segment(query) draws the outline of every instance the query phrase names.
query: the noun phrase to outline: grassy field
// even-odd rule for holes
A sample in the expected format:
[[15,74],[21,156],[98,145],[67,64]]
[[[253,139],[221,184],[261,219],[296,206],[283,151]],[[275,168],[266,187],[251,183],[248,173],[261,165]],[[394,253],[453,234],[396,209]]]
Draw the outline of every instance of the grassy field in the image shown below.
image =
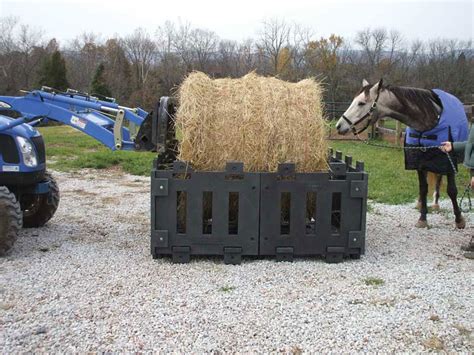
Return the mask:
[[93,139],[81,132],[67,126],[40,127],[41,134],[44,136],[49,167],[63,171],[67,171],[76,170],[82,168],[90,168],[103,169],[118,166],[122,167],[126,172],[137,175],[149,175],[155,154],[147,152],[112,151]]
[[[383,127],[395,130],[396,129],[397,121],[396,121],[392,119],[388,119],[383,122]],[[404,129],[406,126],[403,124],[401,124],[401,128]]]
[[[113,152],[84,134],[66,126],[39,128],[45,139],[49,166],[53,169],[64,171],[69,171],[84,168],[91,168],[102,169],[119,166],[126,172],[137,175],[149,175],[155,153],[139,152],[127,152],[123,151]],[[361,160],[365,162],[365,167],[369,174],[369,198],[375,201],[392,204],[399,204],[413,201],[417,198],[418,186],[416,171],[404,171],[403,152],[395,149],[386,149],[368,146],[363,143],[348,141],[331,141],[330,145],[336,150],[341,150],[344,154],[351,155],[354,160]],[[458,174],[458,186],[460,190],[468,181],[468,174],[466,168],[460,167],[460,174]]]

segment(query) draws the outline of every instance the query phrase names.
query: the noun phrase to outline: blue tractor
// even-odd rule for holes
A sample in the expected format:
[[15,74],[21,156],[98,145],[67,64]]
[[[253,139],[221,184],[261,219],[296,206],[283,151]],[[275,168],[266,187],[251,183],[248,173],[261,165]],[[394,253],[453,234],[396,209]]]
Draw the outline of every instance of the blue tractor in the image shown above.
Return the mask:
[[0,256],[6,254],[13,244],[21,227],[40,227],[50,220],[58,207],[60,197],[58,187],[52,175],[46,171],[45,150],[43,139],[37,130],[28,124],[28,120],[23,117],[17,117],[17,112],[0,108]]
[[174,148],[175,144],[173,124],[171,119],[174,107],[168,97],[161,98],[154,113],[149,113],[140,108],[121,107],[114,99],[95,96],[69,89],[65,92],[44,87],[40,90],[30,91],[19,97],[7,96],[0,96],[0,256],[5,255],[13,245],[21,228],[41,227],[51,219],[57,210],[60,198],[58,186],[54,178],[46,169],[46,152],[43,138],[35,126],[42,121],[52,120],[75,128],[94,138],[113,150],[157,151],[162,162],[173,161],[175,157]]

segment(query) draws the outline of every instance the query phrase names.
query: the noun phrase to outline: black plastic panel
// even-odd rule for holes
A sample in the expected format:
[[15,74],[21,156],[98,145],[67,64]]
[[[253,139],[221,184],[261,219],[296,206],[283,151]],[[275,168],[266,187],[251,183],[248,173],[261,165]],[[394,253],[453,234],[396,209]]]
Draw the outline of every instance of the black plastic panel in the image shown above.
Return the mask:
[[[188,169],[183,173],[182,165],[175,163],[173,170],[154,170],[152,177],[152,225],[151,246],[153,255],[173,255],[174,247],[189,247],[190,255],[224,255],[230,253],[234,255],[237,247],[242,255],[258,255],[259,213],[259,204],[260,176],[256,173],[240,173],[237,165],[229,164],[225,172],[194,172]],[[236,197],[230,198],[234,193],[238,193],[238,205],[234,202]],[[232,210],[238,215],[232,217]],[[231,260],[241,260],[235,256]],[[238,228],[231,228],[238,224]],[[208,198],[213,198],[211,203]],[[184,249],[179,249],[182,254]]]
[[[338,170],[337,175],[331,172],[305,173],[296,173],[293,180],[279,179],[276,173],[261,173],[260,238],[260,255],[273,256],[278,254],[278,250],[292,250],[294,256],[313,256],[317,255],[325,257],[332,253],[341,253],[345,257],[355,254],[363,254],[365,242],[365,228],[367,185],[367,174],[358,172],[347,172],[344,167],[344,173],[340,170],[343,163],[334,163]],[[288,228],[282,233],[280,204],[278,200],[282,192],[290,194],[291,198]],[[357,243],[350,243],[349,239],[356,232],[358,237]],[[308,201],[316,205],[308,207]],[[313,201],[307,195],[316,197]]]
[[345,257],[359,258],[365,251],[366,217],[368,176],[363,170],[363,163],[357,162],[355,167],[351,166],[352,158],[342,159],[342,153],[337,152],[335,157],[329,157],[330,170],[326,172],[296,173],[294,164],[281,164],[277,173],[244,173],[243,163],[228,163],[225,172],[195,172],[185,162],[175,162],[171,170],[159,170],[157,162],[152,173],[152,209],[151,252],[154,258],[170,254],[175,262],[188,262],[192,255],[223,255],[225,263],[239,264],[242,256],[275,256],[278,261],[291,261],[298,256],[321,256],[329,262],[340,262]]

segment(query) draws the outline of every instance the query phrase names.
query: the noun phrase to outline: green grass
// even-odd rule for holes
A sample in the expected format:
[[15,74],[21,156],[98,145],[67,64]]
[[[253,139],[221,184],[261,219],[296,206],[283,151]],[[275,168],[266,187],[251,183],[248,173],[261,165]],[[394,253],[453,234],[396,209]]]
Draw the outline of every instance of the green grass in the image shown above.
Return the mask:
[[224,286],[220,288],[219,291],[224,292],[230,292],[236,289],[236,287],[232,286]]
[[[387,119],[383,121],[383,127],[395,130],[396,128],[397,121],[393,119]],[[404,129],[406,126],[403,124],[401,124],[401,128]]]
[[[56,126],[39,128],[45,139],[49,166],[53,169],[64,171],[77,170],[83,168],[105,169],[119,166],[126,172],[133,174],[146,176],[150,174],[155,153],[139,152],[111,151],[100,143],[86,135],[70,127],[64,126]],[[340,150],[346,155],[351,155],[354,161],[361,160],[365,162],[365,167],[369,174],[369,198],[378,202],[393,204],[412,202],[417,198],[418,186],[416,172],[404,170],[403,154],[401,150],[390,149],[368,146],[362,142],[348,141],[331,141],[330,145],[336,150]],[[458,178],[458,187],[464,186],[468,179],[468,171],[461,166]]]
[[43,127],[39,129],[45,140],[48,164],[51,168],[64,171],[69,171],[84,168],[104,169],[119,165],[125,171],[131,174],[138,175],[149,175],[152,167],[152,163],[156,154],[147,152],[112,151],[85,134],[70,127],[64,126],[57,126],[53,127]]
[[371,286],[380,286],[386,283],[385,282],[383,279],[376,277],[369,277],[363,280],[366,285]]

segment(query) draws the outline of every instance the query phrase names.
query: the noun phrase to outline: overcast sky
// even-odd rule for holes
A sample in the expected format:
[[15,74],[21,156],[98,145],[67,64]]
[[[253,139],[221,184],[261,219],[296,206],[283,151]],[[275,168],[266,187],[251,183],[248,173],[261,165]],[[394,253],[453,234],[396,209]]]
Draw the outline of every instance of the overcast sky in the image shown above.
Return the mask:
[[44,30],[46,38],[54,37],[63,42],[85,32],[100,33],[104,38],[117,34],[122,35],[130,33],[137,27],[142,27],[153,33],[159,25],[168,20],[175,21],[179,19],[190,22],[195,26],[213,30],[222,38],[238,40],[257,36],[262,20],[275,17],[311,27],[317,36],[327,36],[333,32],[347,38],[352,38],[358,30],[368,27],[382,27],[398,29],[407,39],[457,38],[465,40],[474,38],[473,20],[474,16],[473,0],[449,1],[391,0],[336,0],[328,1],[306,0],[220,0],[198,0],[194,1],[174,0],[147,1],[143,0],[14,0],[0,0],[0,16],[17,16],[22,22]]

